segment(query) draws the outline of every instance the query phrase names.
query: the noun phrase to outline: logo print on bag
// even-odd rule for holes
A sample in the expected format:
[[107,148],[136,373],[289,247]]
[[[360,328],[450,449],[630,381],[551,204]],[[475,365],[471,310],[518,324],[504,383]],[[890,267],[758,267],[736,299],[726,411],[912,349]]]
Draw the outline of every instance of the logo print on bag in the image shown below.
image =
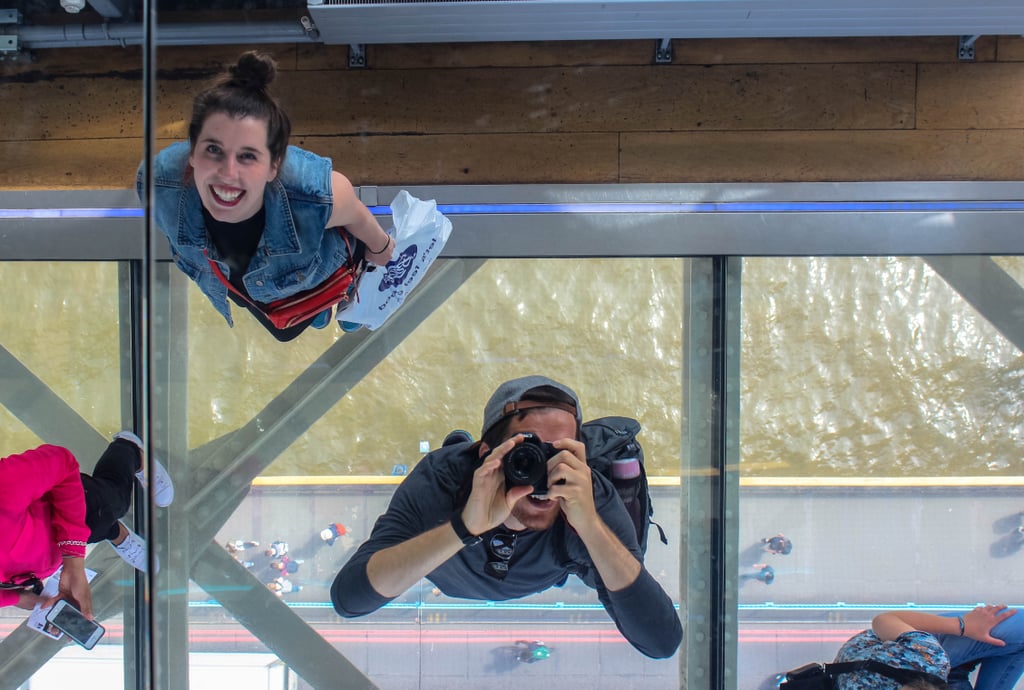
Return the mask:
[[401,252],[398,258],[393,260],[387,264],[385,277],[380,281],[379,288],[380,292],[391,289],[400,285],[403,283],[412,267],[417,254],[417,246],[414,243]]

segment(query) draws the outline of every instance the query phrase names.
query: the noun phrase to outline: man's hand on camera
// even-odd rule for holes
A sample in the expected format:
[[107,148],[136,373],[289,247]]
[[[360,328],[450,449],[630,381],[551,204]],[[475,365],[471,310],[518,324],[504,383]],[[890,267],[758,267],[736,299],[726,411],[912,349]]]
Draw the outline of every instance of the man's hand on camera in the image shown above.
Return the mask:
[[589,523],[592,523],[597,513],[594,501],[591,470],[586,460],[586,447],[582,442],[571,439],[562,439],[552,443],[560,452],[548,461],[548,477],[549,481],[548,498],[560,500],[562,511],[568,521],[578,532]]
[[463,521],[470,533],[479,535],[497,526],[506,520],[516,502],[533,491],[532,486],[521,486],[511,487],[506,493],[503,466],[504,457],[513,447],[522,441],[522,436],[517,434],[491,450],[480,467],[474,473],[472,490],[463,513]]

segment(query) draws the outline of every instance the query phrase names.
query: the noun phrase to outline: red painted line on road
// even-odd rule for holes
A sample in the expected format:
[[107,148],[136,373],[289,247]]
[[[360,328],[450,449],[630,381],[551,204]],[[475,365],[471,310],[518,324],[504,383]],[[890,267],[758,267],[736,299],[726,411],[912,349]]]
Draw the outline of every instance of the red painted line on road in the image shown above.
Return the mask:
[[856,633],[852,633],[848,635],[830,636],[780,636],[776,635],[766,636],[749,636],[739,635],[739,643],[789,644],[798,643],[809,643],[832,642],[841,644],[845,642]]
[[[551,643],[601,643],[618,644],[626,642],[617,631],[572,628],[546,629],[535,628],[504,631],[487,631],[467,629],[425,629],[419,632],[405,629],[384,629],[377,627],[325,629],[318,632],[326,641],[334,643],[361,642],[372,644],[482,644],[507,643],[516,639],[536,639]],[[739,643],[777,644],[827,642],[844,642],[862,629],[839,630],[833,629],[765,629],[741,630],[738,635]],[[256,643],[261,641],[246,629],[198,627],[190,630],[189,640],[196,643],[230,642],[239,643]],[[107,624],[106,641],[123,640],[123,624]],[[5,637],[19,627],[19,623],[0,623],[0,632]]]
[[[623,643],[624,639],[615,631],[539,630],[520,630],[497,632],[485,632],[473,630],[426,630],[422,632],[402,630],[361,629],[357,630],[331,630],[319,631],[320,636],[329,642],[359,642],[381,644],[467,644],[506,643],[514,639],[538,639],[550,643]],[[210,642],[228,640],[240,640],[257,641],[256,637],[247,631],[217,630],[195,630],[190,633],[190,640],[198,642]]]

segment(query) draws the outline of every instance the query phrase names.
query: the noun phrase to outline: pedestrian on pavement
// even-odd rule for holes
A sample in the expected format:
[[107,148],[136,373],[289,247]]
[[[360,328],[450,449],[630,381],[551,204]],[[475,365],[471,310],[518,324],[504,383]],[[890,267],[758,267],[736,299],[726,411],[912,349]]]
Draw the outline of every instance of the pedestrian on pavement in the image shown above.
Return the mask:
[[257,547],[261,544],[257,541],[233,540],[226,543],[225,546],[228,551],[233,554],[242,552],[248,548]]
[[550,649],[541,641],[533,641],[519,640],[515,643],[518,650],[516,656],[516,660],[522,663],[534,663],[549,658],[551,653]]
[[277,595],[280,597],[286,594],[301,591],[302,587],[298,585],[288,578],[284,576],[280,576],[267,583],[267,587]]
[[[146,487],[147,479],[143,471],[143,444],[135,434],[126,431],[117,433],[96,464],[92,474],[81,473],[77,460],[68,448],[52,445],[45,445],[0,459],[0,607],[13,605],[30,611],[37,603],[49,607],[59,599],[68,600],[91,620],[93,614],[91,592],[84,565],[86,544],[109,540],[120,557],[137,569],[145,572],[148,566],[145,541],[120,521],[131,507],[133,489],[136,481]],[[153,489],[155,504],[163,508],[173,501],[173,485],[165,469],[154,460]],[[62,566],[57,596],[45,599],[41,595],[42,581],[53,573]]]
[[304,562],[302,559],[294,560],[284,554],[280,559],[271,561],[270,566],[274,569],[290,574],[294,574],[298,571],[300,564]]
[[775,572],[773,566],[758,563],[751,566],[758,571],[754,575],[755,578],[763,582],[767,585],[771,585],[774,581],[775,577]]
[[320,538],[326,543],[331,546],[341,537],[347,534],[347,529],[340,523],[331,523],[319,533]]
[[289,547],[288,543],[284,541],[278,540],[271,543],[269,548],[264,551],[265,555],[269,557],[278,559],[284,556],[288,553]]
[[880,614],[873,619],[871,628],[852,637],[839,650],[834,662],[874,660],[895,668],[913,671],[918,677],[910,684],[865,670],[839,674],[835,686],[841,690],[897,690],[904,688],[972,690],[963,668],[951,672],[951,666],[982,665],[973,690],[1012,690],[1024,669],[1024,617],[1017,621],[1014,610],[1002,605],[982,605],[964,614],[935,614],[913,611],[891,611]]
[[[633,523],[612,483],[587,465],[587,449],[580,439],[583,418],[578,397],[569,387],[543,376],[529,376],[502,383],[486,404],[480,442],[445,445],[420,461],[398,487],[385,514],[378,519],[371,534],[337,576],[331,590],[333,606],[342,616],[353,617],[372,613],[426,577],[447,596],[497,601],[522,597],[563,585],[573,573],[593,589],[625,638],[640,652],[657,659],[674,655],[682,639],[682,626],[671,599],[644,567]],[[539,496],[532,486],[506,486],[503,467],[506,454],[524,442],[527,433],[550,445],[546,467],[548,479],[547,493]]]
[[762,543],[765,544],[765,550],[772,554],[787,555],[792,551],[792,541],[786,537],[781,533],[771,537],[761,539]]

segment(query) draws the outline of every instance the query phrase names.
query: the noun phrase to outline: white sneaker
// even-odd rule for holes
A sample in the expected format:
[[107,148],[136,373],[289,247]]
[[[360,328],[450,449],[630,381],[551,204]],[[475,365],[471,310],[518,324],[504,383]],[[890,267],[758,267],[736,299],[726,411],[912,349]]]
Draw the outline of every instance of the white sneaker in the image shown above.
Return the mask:
[[121,439],[129,441],[138,447],[140,451],[144,451],[144,445],[141,439],[131,431],[124,430],[114,434],[113,439]]
[[[151,463],[153,474],[153,488],[155,505],[159,507],[167,507],[172,503],[174,496],[174,487],[169,474],[164,466],[158,460],[152,459]],[[145,490],[147,486],[147,481],[144,472],[140,470],[136,473],[136,477]]]
[[[166,469],[160,462],[154,459],[152,463],[154,479],[153,483],[154,489],[154,502],[159,507],[167,507],[172,503],[174,495],[173,483]],[[144,447],[140,437],[129,431],[121,431],[114,435],[113,439],[121,439],[129,441],[138,447],[140,451],[144,451]],[[140,470],[134,474],[143,488],[147,489],[147,481],[144,471]]]
[[[127,531],[127,536],[121,544],[117,545],[111,543],[116,553],[125,561],[136,569],[144,573],[147,572],[147,552],[146,543],[144,539],[121,523],[122,527]],[[159,571],[159,562],[157,559],[156,564],[156,571]]]

